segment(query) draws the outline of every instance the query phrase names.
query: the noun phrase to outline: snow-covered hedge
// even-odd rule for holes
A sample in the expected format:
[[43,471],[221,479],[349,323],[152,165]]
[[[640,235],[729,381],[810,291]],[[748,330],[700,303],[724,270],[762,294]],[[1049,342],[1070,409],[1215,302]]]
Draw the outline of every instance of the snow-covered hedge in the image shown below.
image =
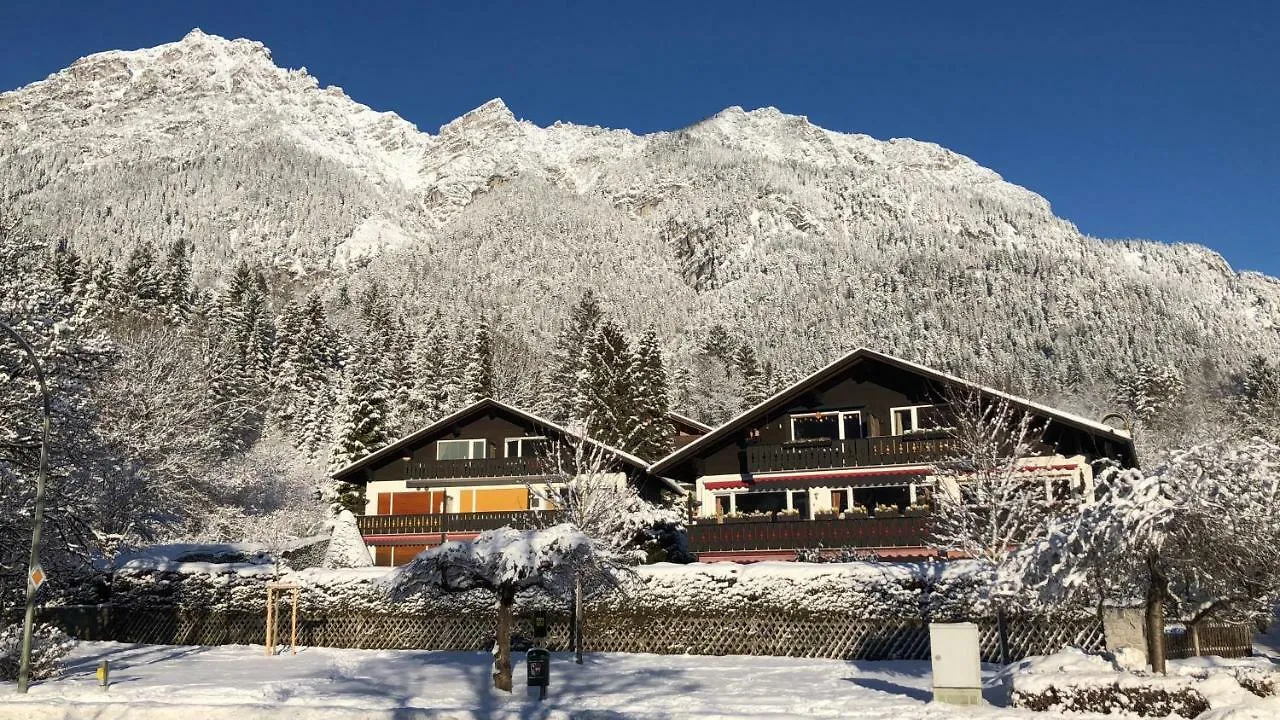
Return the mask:
[[[40,680],[56,677],[63,670],[63,660],[75,645],[75,641],[61,630],[53,626],[45,624],[38,624],[33,629],[31,655],[31,680]],[[18,677],[20,666],[20,656],[23,625],[18,622],[0,630],[0,680],[15,681]]]
[[[745,565],[730,563],[659,564],[637,567],[620,590],[591,599],[589,612],[707,615],[757,614],[765,612],[799,614],[841,614],[860,618],[957,620],[986,618],[989,576],[978,563],[821,563],[770,562]],[[274,577],[274,566],[256,563],[183,563],[154,558],[135,558],[121,564],[111,577],[109,605],[144,608],[195,608],[222,611],[260,611],[265,601],[265,584]],[[301,585],[301,611],[314,614],[442,614],[489,611],[495,605],[491,594],[481,591],[453,594],[427,590],[398,602],[391,601],[387,588],[391,568],[370,567],[343,569],[311,568],[279,578]],[[518,609],[568,610],[563,600],[538,592],[524,592],[518,599]],[[1070,613],[1085,618],[1092,610],[1078,607]]]
[[1111,659],[1071,648],[1053,655],[1025,660],[1011,670],[1012,684],[1010,699],[1012,705],[1037,711],[1084,712],[1107,714],[1124,713],[1146,717],[1180,716],[1194,719],[1210,709],[1246,705],[1253,702],[1251,696],[1266,697],[1274,693],[1274,673],[1265,659],[1224,660],[1220,658],[1200,658],[1170,662],[1169,675],[1152,675],[1142,671],[1126,671]]

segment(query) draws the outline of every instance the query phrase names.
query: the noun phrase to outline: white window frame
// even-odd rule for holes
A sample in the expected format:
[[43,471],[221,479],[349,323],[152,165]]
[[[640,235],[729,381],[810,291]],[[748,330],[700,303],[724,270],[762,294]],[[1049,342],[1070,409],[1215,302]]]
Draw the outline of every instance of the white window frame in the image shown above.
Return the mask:
[[531,440],[537,440],[548,441],[551,439],[546,436],[521,436],[517,437],[510,437],[504,438],[504,457],[510,458],[513,457],[525,457],[521,454],[513,456],[509,454],[509,447],[508,443],[515,442],[519,443],[519,452],[523,454],[523,449],[524,441]]
[[896,436],[905,435],[906,429],[902,428],[898,416],[899,411],[909,410],[912,425],[911,430],[915,430],[919,428],[919,410],[938,407],[936,404],[922,404],[920,405],[902,406],[890,408],[891,431],[891,435]]
[[[450,461],[440,457],[441,453],[441,447],[446,444],[452,444],[465,443],[469,444],[470,449],[468,458],[454,458],[451,460],[456,460],[465,459],[469,460],[480,459],[485,459],[487,455],[487,441],[481,438],[474,439],[443,439],[437,441],[437,450],[436,457],[437,461],[445,462]],[[476,447],[480,447],[480,455],[476,454]]]
[[838,440],[850,439],[845,437],[845,416],[850,415],[857,415],[859,419],[859,425],[861,426],[863,422],[863,415],[862,410],[846,410],[842,411],[837,411],[805,413],[795,414],[790,415],[790,437],[792,442],[796,442],[795,429],[795,420],[798,418],[816,418],[820,416],[837,415]]

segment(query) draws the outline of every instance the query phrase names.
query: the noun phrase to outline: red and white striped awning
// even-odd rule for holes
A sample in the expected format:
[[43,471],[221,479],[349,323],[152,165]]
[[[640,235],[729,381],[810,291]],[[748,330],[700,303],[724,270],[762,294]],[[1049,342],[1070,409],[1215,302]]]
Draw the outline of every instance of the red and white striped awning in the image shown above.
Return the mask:
[[856,484],[863,485],[878,478],[894,478],[893,484],[903,484],[902,477],[932,474],[934,468],[930,465],[919,465],[888,468],[857,468],[796,473],[754,474],[751,483],[739,480],[706,482],[704,487],[709,490],[726,489],[743,489],[755,486],[788,483],[824,484],[832,480],[856,479],[862,481]]

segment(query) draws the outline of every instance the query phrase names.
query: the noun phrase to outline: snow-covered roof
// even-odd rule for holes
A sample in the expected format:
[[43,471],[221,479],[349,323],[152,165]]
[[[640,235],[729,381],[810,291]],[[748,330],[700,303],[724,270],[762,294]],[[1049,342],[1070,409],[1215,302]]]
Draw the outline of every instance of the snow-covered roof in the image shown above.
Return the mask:
[[[635,468],[647,471],[649,463],[635,455],[593,439],[540,416],[491,398],[484,398],[404,437],[332,473],[331,477],[340,478],[389,457],[393,457],[404,448],[415,444],[466,418],[486,410],[494,409],[503,411],[544,427],[563,436],[581,440],[620,459]],[[675,491],[683,493],[683,489],[671,480],[658,478]]]
[[683,424],[691,428],[699,430],[703,434],[711,432],[713,427],[686,415],[673,411],[668,411],[666,414],[669,419],[679,424]]
[[1059,422],[1101,435],[1132,448],[1132,438],[1124,432],[1100,422],[1053,408],[1038,402],[975,383],[944,372],[890,355],[862,347],[854,350],[739,414],[702,436],[653,463],[648,470],[655,475],[669,469],[682,460],[693,456],[700,450],[742,429],[759,415],[785,404],[817,382],[835,376],[864,359],[880,361],[937,381],[959,385],[989,396],[1002,399]]

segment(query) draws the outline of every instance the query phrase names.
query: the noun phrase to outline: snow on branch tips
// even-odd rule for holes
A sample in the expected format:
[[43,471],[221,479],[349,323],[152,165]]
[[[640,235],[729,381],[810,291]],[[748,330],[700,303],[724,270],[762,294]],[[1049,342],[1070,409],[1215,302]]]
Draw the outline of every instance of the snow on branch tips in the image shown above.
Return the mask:
[[611,564],[609,558],[598,553],[596,543],[574,525],[566,523],[540,530],[520,530],[504,528],[483,532],[473,540],[465,542],[447,542],[425,551],[391,576],[389,589],[393,599],[405,599],[432,588],[458,593],[481,588],[494,593],[498,601],[498,623],[495,656],[494,684],[496,688],[510,692],[512,688],[510,649],[513,606],[518,592],[527,588],[538,587],[563,594],[576,573],[605,570]]
[[1056,599],[1091,594],[1096,602],[1115,602],[1143,596],[1147,614],[1149,655],[1156,670],[1163,670],[1163,627],[1166,610],[1187,623],[1193,633],[1205,618],[1246,621],[1266,611],[1280,594],[1280,448],[1264,440],[1218,440],[1171,453],[1150,471],[1107,469],[1097,479],[1097,502],[1051,522],[1044,538],[1019,550],[1011,566],[1045,597]]

